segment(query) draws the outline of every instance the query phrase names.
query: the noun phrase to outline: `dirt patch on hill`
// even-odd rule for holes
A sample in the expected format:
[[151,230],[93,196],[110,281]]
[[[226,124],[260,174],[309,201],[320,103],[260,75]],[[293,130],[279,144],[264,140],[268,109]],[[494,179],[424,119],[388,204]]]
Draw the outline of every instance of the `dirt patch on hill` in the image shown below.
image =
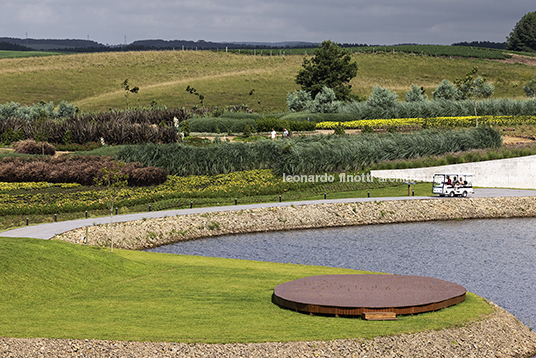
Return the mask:
[[513,57],[507,59],[501,60],[491,60],[503,63],[513,64],[518,63],[530,66],[536,66],[536,58],[534,57],[523,56],[514,54],[509,54]]

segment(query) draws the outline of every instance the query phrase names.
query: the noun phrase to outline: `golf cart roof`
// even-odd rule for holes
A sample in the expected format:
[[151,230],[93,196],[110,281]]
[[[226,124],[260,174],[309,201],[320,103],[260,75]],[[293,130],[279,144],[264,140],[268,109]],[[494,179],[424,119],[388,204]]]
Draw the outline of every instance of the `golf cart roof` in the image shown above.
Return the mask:
[[435,173],[434,176],[437,175],[456,176],[473,176],[476,174],[472,173]]

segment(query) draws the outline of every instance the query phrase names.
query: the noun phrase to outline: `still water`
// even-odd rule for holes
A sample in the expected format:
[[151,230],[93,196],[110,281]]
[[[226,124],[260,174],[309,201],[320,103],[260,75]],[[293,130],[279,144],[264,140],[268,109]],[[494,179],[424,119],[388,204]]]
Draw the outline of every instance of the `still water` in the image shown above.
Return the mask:
[[516,218],[516,219],[448,221],[363,226],[249,234],[232,235],[173,244],[151,249],[147,251],[277,262],[340,267],[397,274],[429,276],[457,283],[506,309],[527,325],[536,326],[536,218]]

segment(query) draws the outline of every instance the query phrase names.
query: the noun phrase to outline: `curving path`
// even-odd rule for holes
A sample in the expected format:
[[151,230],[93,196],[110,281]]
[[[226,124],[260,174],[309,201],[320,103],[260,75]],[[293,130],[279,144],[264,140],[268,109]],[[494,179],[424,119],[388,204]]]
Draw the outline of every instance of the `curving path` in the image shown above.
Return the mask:
[[[237,205],[213,207],[205,207],[189,209],[171,210],[118,215],[113,217],[113,222],[124,222],[152,218],[203,213],[242,210],[271,207],[294,206],[314,204],[337,203],[365,202],[376,201],[412,200],[433,199],[449,200],[449,198],[444,198],[437,196],[416,196],[414,197],[397,197],[363,198],[331,199],[321,200],[279,202],[242,205]],[[110,217],[100,217],[96,218],[91,218],[35,225],[0,232],[0,236],[7,237],[23,237],[43,239],[50,239],[56,235],[72,230],[88,226],[100,224],[106,224],[110,222]],[[469,197],[519,197],[536,196],[536,190],[504,189],[491,189],[481,188],[475,190],[475,194]]]

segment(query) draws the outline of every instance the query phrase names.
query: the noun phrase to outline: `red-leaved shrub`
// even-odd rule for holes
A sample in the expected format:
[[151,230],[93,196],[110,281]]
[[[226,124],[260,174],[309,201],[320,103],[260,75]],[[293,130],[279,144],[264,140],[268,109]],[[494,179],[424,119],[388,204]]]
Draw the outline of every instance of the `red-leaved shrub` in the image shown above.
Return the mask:
[[29,139],[25,139],[27,140],[20,141],[13,144],[13,148],[16,153],[27,154],[55,155],[56,151],[54,146],[46,142],[42,142],[36,143],[35,140]]

